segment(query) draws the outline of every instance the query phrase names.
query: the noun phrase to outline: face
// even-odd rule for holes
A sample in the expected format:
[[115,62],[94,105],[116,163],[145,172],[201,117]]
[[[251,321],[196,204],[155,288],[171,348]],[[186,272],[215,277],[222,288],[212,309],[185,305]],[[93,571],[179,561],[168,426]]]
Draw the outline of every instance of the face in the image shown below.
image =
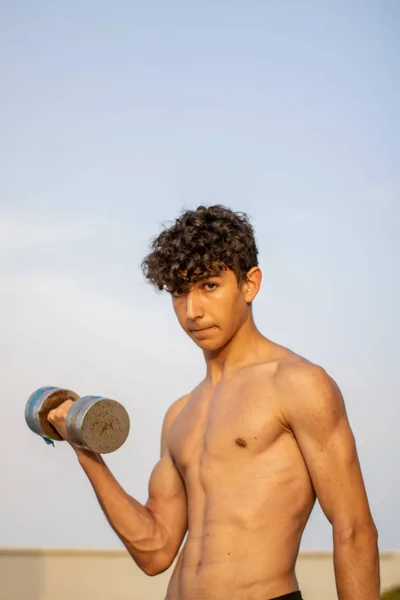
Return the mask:
[[261,271],[255,266],[248,274],[248,280],[239,287],[234,272],[229,269],[216,276],[211,276],[206,280],[195,283],[187,293],[172,294],[173,306],[179,322],[184,330],[198,346],[207,351],[216,351],[228,342],[248,317],[251,303],[258,291],[261,279]]

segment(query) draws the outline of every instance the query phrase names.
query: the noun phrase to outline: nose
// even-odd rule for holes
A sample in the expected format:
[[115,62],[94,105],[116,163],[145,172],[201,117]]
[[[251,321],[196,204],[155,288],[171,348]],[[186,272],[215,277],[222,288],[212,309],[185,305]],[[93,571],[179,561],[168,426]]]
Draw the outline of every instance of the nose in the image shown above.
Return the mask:
[[200,294],[196,293],[196,291],[190,291],[186,297],[186,318],[191,321],[195,321],[200,318],[204,317],[204,311]]

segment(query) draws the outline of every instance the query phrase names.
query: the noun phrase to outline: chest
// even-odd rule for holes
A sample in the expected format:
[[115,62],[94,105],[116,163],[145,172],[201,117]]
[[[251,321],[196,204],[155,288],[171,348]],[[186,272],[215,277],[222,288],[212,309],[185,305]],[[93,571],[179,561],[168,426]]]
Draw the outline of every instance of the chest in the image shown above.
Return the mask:
[[169,447],[176,465],[183,474],[188,467],[204,463],[206,459],[220,462],[246,461],[270,447],[282,432],[282,427],[277,417],[277,405],[273,394],[256,386],[244,385],[239,387],[222,386],[219,390],[207,395],[201,392],[193,394],[174,422],[169,433]]

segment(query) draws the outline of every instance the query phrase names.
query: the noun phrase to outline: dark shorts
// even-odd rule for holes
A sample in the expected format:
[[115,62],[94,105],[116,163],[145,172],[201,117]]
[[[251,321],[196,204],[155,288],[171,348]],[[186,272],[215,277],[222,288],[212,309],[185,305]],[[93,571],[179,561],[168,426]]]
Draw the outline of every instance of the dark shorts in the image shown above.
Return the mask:
[[302,596],[300,591],[295,591],[297,592],[294,592],[270,599],[271,600],[302,600]]

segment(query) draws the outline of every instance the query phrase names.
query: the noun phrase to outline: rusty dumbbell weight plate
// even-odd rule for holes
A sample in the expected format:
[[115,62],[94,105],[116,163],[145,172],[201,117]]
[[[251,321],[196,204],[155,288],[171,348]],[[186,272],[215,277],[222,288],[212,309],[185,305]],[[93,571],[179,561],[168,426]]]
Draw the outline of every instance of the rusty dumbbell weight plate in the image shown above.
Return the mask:
[[25,419],[30,429],[35,433],[47,439],[59,441],[62,439],[56,429],[51,425],[47,419],[48,413],[52,410],[56,408],[65,401],[70,400],[76,401],[80,396],[71,390],[63,389],[52,386],[48,386],[37,389],[28,399],[25,409]]
[[128,437],[130,426],[130,422],[128,413],[122,405],[116,401],[104,397],[94,396],[86,396],[81,398],[73,404],[68,412],[66,420],[66,426],[69,439],[74,443],[84,448],[90,449],[91,451],[102,454],[113,452],[121,447]]
[[130,424],[129,415],[123,406],[116,401],[100,396],[88,396],[80,397],[73,391],[50,386],[37,389],[29,398],[25,410],[25,419],[31,430],[41,436],[47,441],[52,440],[58,441],[62,439],[54,427],[48,422],[47,417],[50,411],[69,399],[74,401],[67,414],[66,423],[67,434],[71,442],[87,450],[102,454],[113,452],[122,446],[129,434]]

